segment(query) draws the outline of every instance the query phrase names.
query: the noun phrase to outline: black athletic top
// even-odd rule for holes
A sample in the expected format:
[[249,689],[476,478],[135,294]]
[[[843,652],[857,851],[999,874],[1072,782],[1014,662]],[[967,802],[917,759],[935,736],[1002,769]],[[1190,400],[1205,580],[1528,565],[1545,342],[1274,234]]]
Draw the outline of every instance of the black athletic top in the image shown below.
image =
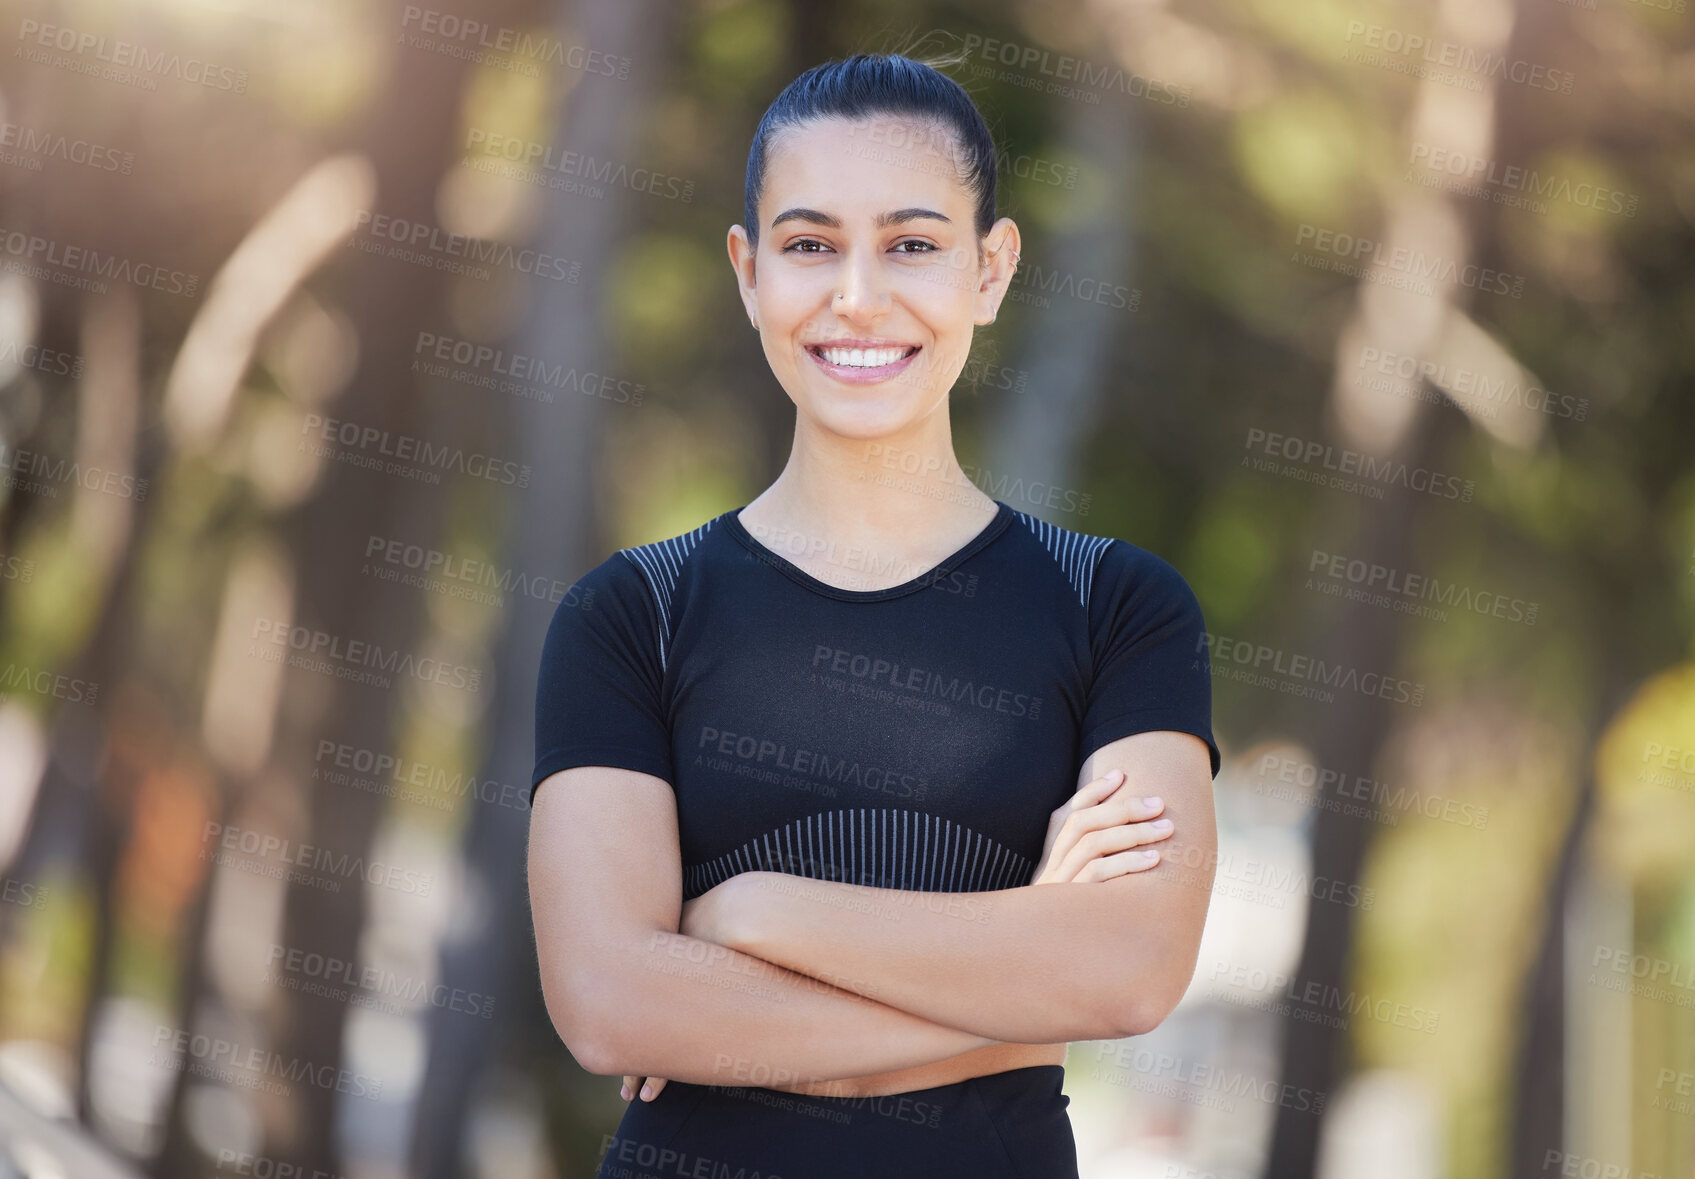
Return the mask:
[[585,764],[622,767],[658,776],[674,787],[686,900],[740,872],[757,870],[923,891],[978,891],[1025,885],[1040,857],[1050,813],[1074,792],[1085,757],[1115,739],[1148,730],[1182,730],[1207,742],[1215,777],[1221,760],[1210,729],[1211,677],[1199,604],[1181,575],[1166,561],[1125,541],[1060,529],[997,500],[998,514],[975,538],[931,571],[898,586],[868,591],[838,588],[816,579],[753,537],[730,510],[683,535],[618,551],[582,577],[558,605],[545,638],[538,680],[533,790],[552,773]]

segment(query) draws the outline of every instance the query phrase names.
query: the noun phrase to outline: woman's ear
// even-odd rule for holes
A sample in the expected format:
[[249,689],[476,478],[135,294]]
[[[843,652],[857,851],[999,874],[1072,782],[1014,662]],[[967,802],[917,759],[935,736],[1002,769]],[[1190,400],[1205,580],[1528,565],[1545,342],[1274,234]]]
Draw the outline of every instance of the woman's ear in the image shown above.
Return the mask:
[[726,246],[746,312],[751,322],[757,327],[755,307],[756,270],[756,249],[749,239],[744,227],[738,224],[732,226],[728,232]]
[[983,240],[982,247],[986,253],[984,273],[977,293],[976,320],[979,324],[993,323],[1000,305],[1015,276],[1021,239],[1016,224],[1011,218],[1003,217],[994,224]]

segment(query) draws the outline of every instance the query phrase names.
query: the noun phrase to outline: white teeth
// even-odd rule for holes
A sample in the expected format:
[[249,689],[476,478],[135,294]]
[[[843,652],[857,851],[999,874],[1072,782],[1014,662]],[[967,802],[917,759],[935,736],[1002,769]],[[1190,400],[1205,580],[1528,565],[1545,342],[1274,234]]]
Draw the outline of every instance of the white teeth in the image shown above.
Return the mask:
[[909,349],[903,347],[865,349],[833,348],[820,349],[822,356],[832,364],[855,367],[879,367],[895,363],[905,356]]

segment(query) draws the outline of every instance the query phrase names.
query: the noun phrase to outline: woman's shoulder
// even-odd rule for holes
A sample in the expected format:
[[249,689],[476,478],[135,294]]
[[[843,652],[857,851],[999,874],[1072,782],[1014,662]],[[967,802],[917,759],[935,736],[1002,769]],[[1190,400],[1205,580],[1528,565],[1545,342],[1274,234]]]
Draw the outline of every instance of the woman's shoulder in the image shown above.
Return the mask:
[[687,531],[648,542],[617,548],[578,578],[560,608],[570,604],[587,611],[609,611],[665,633],[681,596],[681,583],[702,543],[722,520],[721,514]]
[[1148,549],[1122,538],[1114,538],[1104,551],[1096,577],[1095,597],[1097,614],[1121,613],[1146,621],[1162,621],[1177,616],[1200,618],[1200,608],[1197,596],[1187,580],[1172,561]]
[[1070,579],[1086,609],[1101,603],[1101,598],[1119,602],[1129,595],[1145,602],[1148,598],[1181,599],[1193,597],[1187,582],[1172,562],[1152,551],[1124,538],[1059,526],[1017,509],[1015,513]]

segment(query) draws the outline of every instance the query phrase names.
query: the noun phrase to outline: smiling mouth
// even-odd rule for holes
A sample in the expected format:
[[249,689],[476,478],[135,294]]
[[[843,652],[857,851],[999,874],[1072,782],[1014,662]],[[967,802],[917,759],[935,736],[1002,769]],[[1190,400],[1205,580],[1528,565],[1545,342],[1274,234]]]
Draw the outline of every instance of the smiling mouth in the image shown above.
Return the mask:
[[876,368],[885,367],[910,357],[919,350],[919,346],[896,346],[869,348],[826,347],[809,345],[807,350],[817,357],[833,365],[855,368]]

